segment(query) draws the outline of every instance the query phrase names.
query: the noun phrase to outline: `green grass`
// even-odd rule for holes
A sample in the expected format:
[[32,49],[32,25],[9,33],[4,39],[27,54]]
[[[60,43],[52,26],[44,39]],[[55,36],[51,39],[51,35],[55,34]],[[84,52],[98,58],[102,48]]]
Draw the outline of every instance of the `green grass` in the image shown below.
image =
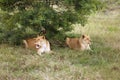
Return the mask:
[[[2,44],[0,46],[0,80],[120,80],[120,31],[120,14],[114,15],[116,14],[108,14],[108,15],[101,13],[96,13],[98,14],[91,15],[90,19],[89,17],[89,22],[85,27],[81,27],[79,24],[75,25],[74,24],[75,28],[70,34],[71,34],[79,36],[78,34],[89,34],[92,40],[92,46],[91,44],[92,51],[78,51],[72,50],[66,47],[65,48],[52,46],[52,50],[57,53],[53,54],[43,54],[43,56],[39,56],[36,52],[31,50],[25,49],[20,46],[13,46]],[[115,12],[120,12],[119,10]]]

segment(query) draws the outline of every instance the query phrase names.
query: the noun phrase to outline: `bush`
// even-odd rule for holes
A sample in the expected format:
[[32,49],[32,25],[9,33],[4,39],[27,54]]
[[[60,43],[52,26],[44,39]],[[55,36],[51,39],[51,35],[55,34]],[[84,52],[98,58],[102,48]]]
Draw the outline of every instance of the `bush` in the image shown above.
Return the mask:
[[[44,28],[46,29],[46,37],[50,39],[59,40],[63,40],[66,34],[64,34],[68,31],[70,31],[74,28],[70,25],[74,24],[79,23],[84,26],[86,24],[88,16],[89,15],[93,12],[100,9],[101,7],[101,2],[100,4],[99,0],[65,0],[61,1],[51,0],[43,0],[39,1],[33,0],[11,0],[4,0],[0,1],[0,6],[2,10],[0,22],[2,23],[2,27],[1,25],[0,28],[2,31],[0,34],[2,34],[0,37],[5,39],[2,39],[3,41],[6,40],[10,43],[13,44],[21,44],[22,39],[29,37],[33,37],[40,33],[41,29]],[[52,6],[55,6],[56,4],[58,8],[56,9]]]

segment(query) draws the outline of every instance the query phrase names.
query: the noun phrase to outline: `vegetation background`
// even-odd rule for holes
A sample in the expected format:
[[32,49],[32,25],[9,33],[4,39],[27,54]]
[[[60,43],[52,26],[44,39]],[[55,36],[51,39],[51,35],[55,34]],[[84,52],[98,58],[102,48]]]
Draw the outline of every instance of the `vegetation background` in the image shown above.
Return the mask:
[[[66,35],[67,35],[66,32],[68,32],[72,30],[73,28],[72,24],[76,24],[78,23],[82,25],[83,27],[87,22],[87,20],[90,14],[102,8],[102,2],[101,2],[98,0],[1,0],[0,2],[1,12],[1,16],[0,20],[1,24],[0,31],[1,42],[7,42],[10,44],[17,44],[17,45],[21,44],[21,41],[26,38],[35,37],[44,29],[46,30],[46,37],[49,39],[54,40],[63,41]],[[59,37],[60,36],[62,37]]]
[[[41,56],[37,55],[35,51],[31,50],[27,50],[20,46],[16,46],[5,44],[0,44],[0,80],[120,80],[120,35],[119,37],[120,31],[120,1],[118,0],[104,0],[107,4],[105,9],[104,10],[100,12],[92,13],[88,19],[88,23],[83,27],[82,28],[80,24],[76,24],[72,25],[75,26],[72,30],[71,32],[67,32],[68,35],[73,36],[79,37],[79,35],[84,34],[89,34],[92,40],[92,44],[91,47],[93,51],[78,51],[72,50],[66,47],[64,47],[52,46],[52,50],[56,52],[55,54],[43,54],[43,56]],[[0,22],[0,28],[2,24]],[[2,10],[0,13],[3,13]]]

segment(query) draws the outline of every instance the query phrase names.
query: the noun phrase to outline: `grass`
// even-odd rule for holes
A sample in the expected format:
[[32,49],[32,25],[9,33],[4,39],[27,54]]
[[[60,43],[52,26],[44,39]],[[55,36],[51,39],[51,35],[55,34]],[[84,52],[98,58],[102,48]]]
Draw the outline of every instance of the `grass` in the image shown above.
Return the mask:
[[[78,34],[87,34],[91,35],[92,43],[91,47],[93,51],[78,51],[72,50],[66,47],[65,48],[52,46],[54,51],[57,53],[53,54],[45,54],[42,56],[37,55],[36,52],[31,50],[25,49],[20,46],[13,46],[2,44],[0,46],[0,80],[120,80],[120,35],[119,37],[120,31],[120,14],[115,13],[113,14],[108,13],[107,15],[102,13],[98,13],[91,16],[89,19],[89,23],[84,27],[81,27],[79,24],[75,25],[74,24],[75,28],[71,33],[74,35],[75,34],[79,36]],[[120,12],[119,10],[118,10],[114,12]]]

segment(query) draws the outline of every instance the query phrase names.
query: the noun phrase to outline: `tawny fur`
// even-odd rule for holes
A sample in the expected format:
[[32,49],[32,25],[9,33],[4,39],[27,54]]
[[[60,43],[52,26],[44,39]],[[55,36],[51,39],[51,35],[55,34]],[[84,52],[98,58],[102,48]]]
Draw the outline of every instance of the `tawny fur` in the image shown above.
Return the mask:
[[34,49],[36,49],[36,45],[34,43],[36,42],[35,38],[31,38],[33,39],[29,39],[23,40],[23,41],[25,48]]
[[90,41],[90,37],[87,35],[83,35],[79,38],[68,38],[67,36],[66,40],[66,44],[67,44],[69,48],[76,50],[90,50],[91,49],[90,46],[91,42]]

